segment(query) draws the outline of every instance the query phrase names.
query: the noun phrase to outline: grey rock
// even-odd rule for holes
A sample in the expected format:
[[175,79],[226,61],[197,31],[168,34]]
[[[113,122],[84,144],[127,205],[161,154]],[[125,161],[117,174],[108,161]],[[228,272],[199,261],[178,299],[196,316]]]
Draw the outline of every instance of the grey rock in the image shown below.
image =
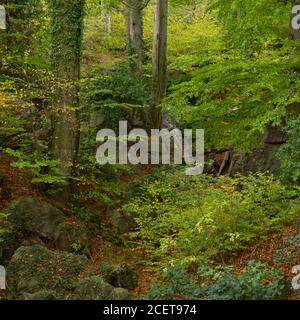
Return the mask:
[[114,288],[110,295],[111,300],[130,300],[130,298],[129,291],[123,288]]
[[107,282],[115,287],[125,288],[129,290],[132,290],[137,287],[138,283],[138,276],[136,272],[128,265],[127,264],[123,264],[119,266],[118,266],[111,271],[105,275],[105,279]]
[[87,229],[83,223],[75,221],[77,222],[63,222],[58,225],[55,230],[54,235],[54,242],[57,249],[70,252],[84,254],[89,254],[89,245],[87,233]]
[[20,247],[14,254],[7,268],[7,282],[10,292],[14,298],[19,298],[29,294],[35,294],[40,291],[44,290],[56,292],[61,295],[66,294],[77,280],[79,275],[87,266],[88,260],[85,256],[81,256],[59,251],[52,251],[41,245],[36,245],[29,247]]
[[24,300],[60,300],[58,295],[56,292],[49,290],[42,290],[32,294],[24,293],[23,296]]
[[54,240],[54,233],[56,228],[65,218],[62,212],[48,203],[31,197],[25,197],[27,198],[22,198],[13,203],[6,211],[9,215],[9,220],[14,227],[19,230],[32,233],[42,237],[50,240]]
[[106,282],[105,282],[103,278],[95,276],[90,277],[86,278],[79,281],[77,287],[73,296],[72,297],[73,300],[123,300],[128,298],[129,294],[127,290],[118,290]]

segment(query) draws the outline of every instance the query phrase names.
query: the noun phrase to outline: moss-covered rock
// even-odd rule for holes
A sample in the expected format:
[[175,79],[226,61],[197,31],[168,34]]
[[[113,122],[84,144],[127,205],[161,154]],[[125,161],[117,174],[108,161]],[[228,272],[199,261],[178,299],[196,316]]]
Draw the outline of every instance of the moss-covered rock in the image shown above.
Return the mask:
[[123,288],[114,288],[112,292],[111,291],[110,299],[113,300],[130,300],[130,296],[128,290],[127,290]]
[[48,203],[32,197],[25,197],[13,202],[10,206],[6,211],[9,215],[9,220],[15,229],[16,229],[23,233],[25,232],[29,232],[50,240],[54,240],[54,233],[56,228],[65,218],[63,213],[58,209],[54,207]]
[[63,222],[59,224],[55,230],[54,237],[55,246],[59,250],[66,251],[78,254],[89,254],[89,245],[87,233],[87,229],[83,223],[75,221],[71,222]]
[[30,247],[20,247],[14,254],[7,268],[7,276],[8,288],[14,299],[21,297],[25,294],[31,294],[36,293],[42,290],[50,290],[58,293],[61,295],[67,294],[68,291],[73,290],[75,284],[78,279],[79,274],[83,271],[89,261],[85,256],[81,256],[59,251],[49,251],[46,247],[39,245],[35,245]]
[[0,264],[6,265],[13,254],[20,246],[38,244],[43,244],[43,241],[47,240],[54,241],[54,233],[56,228],[65,218],[62,212],[48,203],[32,197],[24,197],[15,201],[6,209],[5,213],[7,216],[6,220],[0,219],[0,229],[4,229],[6,233],[2,236],[3,240],[0,243]]
[[26,294],[26,292],[23,296],[25,300],[60,300],[61,298],[56,292],[49,290],[42,290],[32,294]]
[[137,287],[138,283],[138,278],[137,274],[130,266],[126,264],[123,264],[119,266],[106,273],[104,277],[107,282],[115,287],[125,288],[129,290],[132,290]]
[[125,289],[119,288],[115,288],[103,280],[103,278],[95,276],[92,276],[87,278],[83,279],[78,282],[77,287],[73,296],[72,295],[72,299],[79,300],[127,300],[129,297],[129,292]]

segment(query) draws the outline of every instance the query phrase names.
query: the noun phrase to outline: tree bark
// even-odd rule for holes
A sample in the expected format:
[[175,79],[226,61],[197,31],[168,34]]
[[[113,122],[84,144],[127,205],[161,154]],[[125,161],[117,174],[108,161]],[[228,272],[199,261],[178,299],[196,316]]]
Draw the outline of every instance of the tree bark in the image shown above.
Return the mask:
[[108,11],[104,0],[101,0],[101,27],[103,32],[110,34],[111,32],[111,16],[109,11]]
[[51,145],[52,157],[60,162],[59,167],[60,171],[67,177],[67,181],[62,194],[62,200],[68,201],[71,184],[69,179],[72,175],[74,166],[76,160],[79,144],[80,121],[79,120],[79,98],[78,98],[80,74],[81,47],[83,24],[83,20],[84,0],[51,0],[52,18],[52,27],[51,38],[52,46],[52,66],[55,84],[51,116],[52,116],[52,138]]
[[134,59],[134,66],[136,77],[140,78],[142,74],[143,56],[143,32],[142,15],[143,5],[142,0],[127,0],[125,11],[126,22],[127,40],[127,46],[129,54],[133,53]]
[[153,128],[160,128],[162,123],[162,114],[159,105],[166,94],[167,84],[167,39],[168,17],[168,0],[156,0],[155,6],[154,23],[153,53],[152,62],[152,109],[151,113]]

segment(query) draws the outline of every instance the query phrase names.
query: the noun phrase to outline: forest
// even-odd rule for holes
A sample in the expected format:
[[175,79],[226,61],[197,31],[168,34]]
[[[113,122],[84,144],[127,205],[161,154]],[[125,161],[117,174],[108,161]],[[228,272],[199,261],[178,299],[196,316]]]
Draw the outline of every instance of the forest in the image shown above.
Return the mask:
[[0,0],[0,300],[300,300],[300,1],[286,0]]

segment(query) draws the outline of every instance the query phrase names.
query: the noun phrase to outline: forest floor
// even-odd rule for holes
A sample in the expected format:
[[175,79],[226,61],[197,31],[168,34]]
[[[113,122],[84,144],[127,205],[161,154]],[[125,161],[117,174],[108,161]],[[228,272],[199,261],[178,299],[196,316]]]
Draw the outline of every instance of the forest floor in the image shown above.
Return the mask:
[[[103,260],[111,265],[115,266],[123,263],[127,263],[133,266],[139,277],[138,286],[132,293],[132,298],[137,298],[148,293],[151,282],[160,278],[160,274],[154,271],[148,266],[144,265],[140,262],[148,259],[146,253],[129,244],[128,235],[119,236],[121,241],[130,245],[118,245],[115,240],[109,240],[111,235],[98,233],[91,241],[91,262],[87,272],[94,272]],[[270,234],[266,240],[262,243],[256,244],[241,252],[234,254],[229,260],[223,262],[234,266],[234,270],[238,273],[245,268],[248,262],[252,260],[264,260],[270,266],[283,271],[288,279],[292,280],[293,276],[291,269],[293,267],[287,262],[282,263],[280,262],[276,263],[273,258],[278,248],[282,248],[287,252],[292,252],[296,249],[285,241],[285,237],[290,237],[296,235],[296,227],[292,225],[285,228],[280,235],[274,235]],[[10,166],[14,158],[3,155],[0,155],[0,176],[4,177],[5,183],[0,190],[0,211],[2,211],[14,200],[24,196],[34,196],[50,202],[54,205],[58,205],[40,193],[31,183],[30,174],[25,170],[17,169]],[[111,225],[106,213],[106,209],[104,206],[103,209],[99,214],[102,223],[106,225],[106,230],[110,229]],[[134,179],[134,176],[125,176],[121,180],[129,185]],[[148,167],[143,170],[142,174],[146,175],[151,172],[151,168]],[[294,299],[294,295],[290,294],[290,299]],[[0,292],[0,299],[5,297]]]

